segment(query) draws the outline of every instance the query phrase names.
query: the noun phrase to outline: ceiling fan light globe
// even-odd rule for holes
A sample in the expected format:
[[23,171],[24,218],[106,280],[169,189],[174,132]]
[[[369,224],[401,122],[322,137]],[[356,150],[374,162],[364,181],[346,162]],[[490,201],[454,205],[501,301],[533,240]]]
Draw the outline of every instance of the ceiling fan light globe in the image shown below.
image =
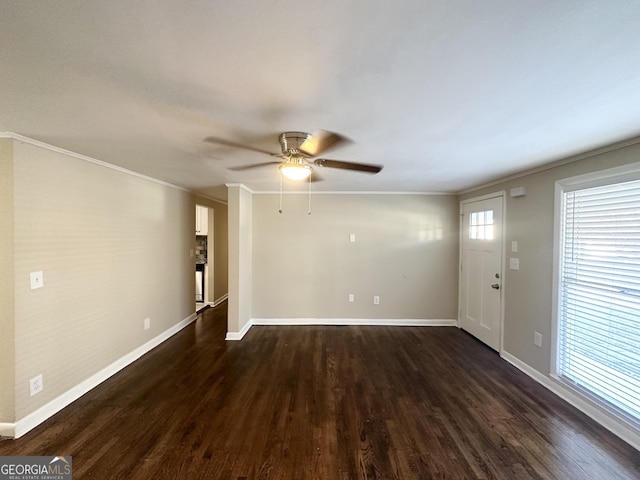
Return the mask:
[[310,166],[306,165],[292,165],[284,164],[279,167],[282,174],[289,179],[294,181],[298,181],[306,179],[311,175],[312,170]]

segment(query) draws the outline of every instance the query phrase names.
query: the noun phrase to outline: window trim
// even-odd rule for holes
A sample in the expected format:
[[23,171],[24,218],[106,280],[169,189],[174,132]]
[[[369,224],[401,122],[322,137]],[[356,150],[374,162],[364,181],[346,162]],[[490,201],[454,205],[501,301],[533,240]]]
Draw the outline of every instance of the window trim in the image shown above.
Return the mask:
[[640,433],[640,424],[634,419],[615,408],[610,407],[607,403],[585,389],[577,386],[561,378],[558,373],[558,356],[560,309],[560,287],[561,243],[563,212],[563,195],[568,192],[629,181],[640,180],[640,163],[630,164],[557,180],[555,184],[554,208],[553,252],[552,307],[552,317],[550,351],[550,377],[601,413],[620,421],[635,432]]

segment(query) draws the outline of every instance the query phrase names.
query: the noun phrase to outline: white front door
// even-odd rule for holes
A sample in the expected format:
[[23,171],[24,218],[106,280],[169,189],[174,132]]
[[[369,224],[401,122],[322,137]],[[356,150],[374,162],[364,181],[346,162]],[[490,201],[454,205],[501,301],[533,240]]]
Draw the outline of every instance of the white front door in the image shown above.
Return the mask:
[[460,327],[468,332],[495,350],[500,351],[501,344],[502,277],[503,239],[502,227],[504,195],[500,195],[480,200],[463,202],[461,206],[462,216],[461,236]]

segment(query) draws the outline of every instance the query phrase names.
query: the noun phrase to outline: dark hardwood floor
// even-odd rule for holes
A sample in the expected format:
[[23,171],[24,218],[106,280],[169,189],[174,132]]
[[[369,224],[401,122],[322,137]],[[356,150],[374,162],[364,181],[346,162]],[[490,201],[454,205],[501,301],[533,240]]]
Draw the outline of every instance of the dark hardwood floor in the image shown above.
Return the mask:
[[0,441],[0,455],[73,455],[74,479],[343,479],[640,479],[640,453],[534,382],[470,336],[455,328],[363,327],[253,327],[241,342],[225,342],[226,309],[226,305],[203,311],[196,322],[20,439]]

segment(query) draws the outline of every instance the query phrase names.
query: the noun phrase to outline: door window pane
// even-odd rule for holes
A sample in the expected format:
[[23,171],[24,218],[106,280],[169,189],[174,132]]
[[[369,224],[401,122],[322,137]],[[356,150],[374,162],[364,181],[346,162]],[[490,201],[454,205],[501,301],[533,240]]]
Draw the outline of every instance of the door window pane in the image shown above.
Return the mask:
[[493,240],[494,236],[494,227],[493,210],[486,210],[488,211],[472,212],[469,216],[469,239],[476,240]]

